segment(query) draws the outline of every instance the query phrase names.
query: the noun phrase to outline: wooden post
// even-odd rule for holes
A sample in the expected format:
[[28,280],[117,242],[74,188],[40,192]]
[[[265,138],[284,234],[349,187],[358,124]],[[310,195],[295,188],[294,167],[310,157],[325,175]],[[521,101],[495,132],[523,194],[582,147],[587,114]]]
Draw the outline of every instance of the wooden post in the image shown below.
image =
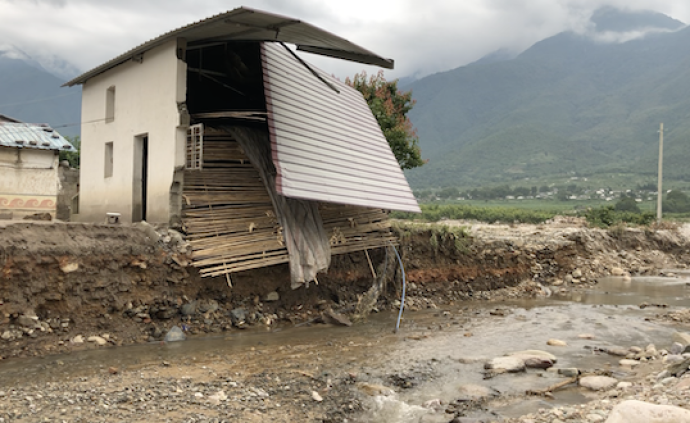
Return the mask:
[[664,130],[663,127],[663,123],[661,123],[659,133],[659,147],[658,170],[658,187],[657,210],[657,220],[660,224],[662,217],[662,180],[663,158],[663,134]]

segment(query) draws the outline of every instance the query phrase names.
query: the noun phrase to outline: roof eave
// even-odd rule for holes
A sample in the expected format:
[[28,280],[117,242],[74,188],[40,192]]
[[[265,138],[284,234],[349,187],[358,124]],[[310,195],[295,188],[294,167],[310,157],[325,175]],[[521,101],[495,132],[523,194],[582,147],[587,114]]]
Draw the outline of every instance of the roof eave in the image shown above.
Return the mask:
[[[235,41],[281,41],[297,45],[298,50],[361,63],[378,66],[388,69],[393,69],[394,61],[379,56],[345,39],[305,22],[280,15],[244,7],[236,9],[210,17],[163,34],[134,48],[87,72],[65,83],[62,87],[70,87],[77,85],[84,84],[87,80],[118,66],[148,51],[165,43],[174,38],[183,37],[187,31],[191,30],[220,21],[242,25],[229,19],[246,14],[260,14],[283,19],[279,26],[288,26],[296,24],[301,24],[318,31],[327,37],[335,37],[359,52],[346,49],[335,49],[301,44],[293,41],[276,39],[270,40],[262,40],[250,37],[245,40],[238,38],[234,38]],[[254,28],[258,30],[275,30],[279,28],[270,27]]]

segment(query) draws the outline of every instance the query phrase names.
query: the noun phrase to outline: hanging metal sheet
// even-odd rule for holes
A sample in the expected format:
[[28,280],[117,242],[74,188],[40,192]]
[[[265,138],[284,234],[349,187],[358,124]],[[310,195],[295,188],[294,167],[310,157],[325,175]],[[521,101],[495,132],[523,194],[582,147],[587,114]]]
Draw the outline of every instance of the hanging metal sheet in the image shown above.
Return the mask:
[[306,64],[284,46],[276,43],[262,43],[263,74],[273,158],[277,172],[276,185],[278,192],[283,196],[376,208],[421,212],[399,165],[370,109],[360,93],[329,75]]

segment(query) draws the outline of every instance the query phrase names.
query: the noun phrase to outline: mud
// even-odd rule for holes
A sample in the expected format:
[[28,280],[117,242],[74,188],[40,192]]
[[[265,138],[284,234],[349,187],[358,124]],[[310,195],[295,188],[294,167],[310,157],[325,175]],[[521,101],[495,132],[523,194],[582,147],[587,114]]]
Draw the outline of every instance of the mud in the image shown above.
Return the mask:
[[[364,252],[335,256],[329,273],[319,276],[319,284],[290,291],[289,273],[286,265],[238,273],[229,277],[201,278],[189,262],[188,251],[163,229],[157,232],[148,226],[21,223],[0,228],[0,354],[2,358],[43,355],[98,347],[97,335],[109,346],[162,340],[166,332],[174,325],[182,327],[190,337],[243,330],[252,326],[269,328],[324,322],[347,323],[347,317],[374,279]],[[474,225],[464,222],[446,222],[445,226],[402,224],[396,225],[408,288],[407,308],[412,311],[472,300],[489,300],[539,296],[578,291],[596,283],[596,278],[619,271],[639,275],[654,275],[664,268],[685,268],[690,259],[683,230],[651,230],[629,229],[606,231],[559,222],[542,225]],[[401,274],[396,266],[393,279],[375,305],[375,312],[398,307],[401,290]],[[369,252],[372,261],[379,273],[386,254],[383,249]]]

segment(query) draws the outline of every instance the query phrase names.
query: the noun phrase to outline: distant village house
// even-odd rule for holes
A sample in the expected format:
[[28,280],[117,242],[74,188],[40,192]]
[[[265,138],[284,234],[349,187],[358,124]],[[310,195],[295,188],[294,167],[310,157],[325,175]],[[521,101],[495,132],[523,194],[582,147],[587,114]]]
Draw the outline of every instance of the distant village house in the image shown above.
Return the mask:
[[58,174],[59,162],[59,152],[63,150],[71,151],[75,148],[64,138],[46,124],[34,124],[24,123],[0,114],[0,217],[6,219],[15,219],[36,214],[49,214],[54,218],[57,211],[57,201],[60,190],[60,182]]

